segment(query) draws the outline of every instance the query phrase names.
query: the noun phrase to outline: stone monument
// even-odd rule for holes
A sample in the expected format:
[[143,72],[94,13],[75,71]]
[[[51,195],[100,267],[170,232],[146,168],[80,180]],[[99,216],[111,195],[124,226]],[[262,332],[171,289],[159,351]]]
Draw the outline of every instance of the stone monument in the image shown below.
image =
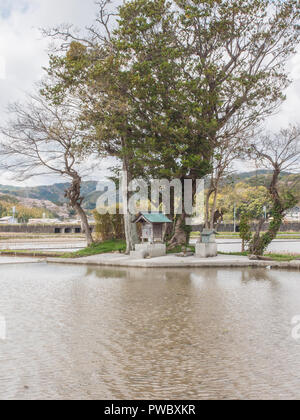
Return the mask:
[[203,258],[216,257],[218,254],[216,239],[217,232],[215,230],[205,229],[204,229],[201,235],[201,239],[200,240],[196,245],[195,253],[197,258]]

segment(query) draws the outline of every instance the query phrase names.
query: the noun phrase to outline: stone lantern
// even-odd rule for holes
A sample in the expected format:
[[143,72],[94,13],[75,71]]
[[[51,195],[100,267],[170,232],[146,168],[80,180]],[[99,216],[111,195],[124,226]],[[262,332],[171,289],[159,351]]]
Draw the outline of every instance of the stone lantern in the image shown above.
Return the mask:
[[216,236],[218,233],[214,230],[208,229],[204,229],[202,232],[200,241],[196,245],[196,257],[201,258],[217,257],[218,253],[216,240]]

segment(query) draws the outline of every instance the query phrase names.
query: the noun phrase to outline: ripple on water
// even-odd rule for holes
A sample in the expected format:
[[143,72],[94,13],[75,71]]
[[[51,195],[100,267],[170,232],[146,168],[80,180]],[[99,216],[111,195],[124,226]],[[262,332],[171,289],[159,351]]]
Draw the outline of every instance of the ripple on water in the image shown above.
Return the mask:
[[299,273],[282,271],[214,269],[176,270],[99,269],[75,266],[36,265],[0,266],[0,314],[7,319],[7,341],[0,341],[0,399],[194,399],[267,398],[298,399],[300,395],[300,344],[291,338],[291,318],[300,313],[300,290]]

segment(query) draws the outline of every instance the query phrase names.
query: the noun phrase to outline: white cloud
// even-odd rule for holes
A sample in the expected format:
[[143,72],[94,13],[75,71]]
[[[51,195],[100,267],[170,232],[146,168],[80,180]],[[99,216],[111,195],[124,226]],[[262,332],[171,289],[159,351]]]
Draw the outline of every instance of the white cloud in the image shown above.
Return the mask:
[[[52,27],[61,23],[71,23],[79,27],[83,27],[92,23],[95,13],[95,7],[94,0],[40,0],[0,0],[0,120],[6,119],[5,109],[10,102],[24,98],[25,93],[32,90],[33,86],[43,75],[42,67],[46,65],[48,60],[47,51],[49,40],[42,37],[40,28]],[[29,184],[36,184],[57,182],[57,178],[47,177],[33,179]],[[7,174],[1,174],[0,184],[10,183],[19,184]]]
[[298,48],[298,52],[290,61],[288,66],[290,77],[293,82],[289,87],[286,92],[287,99],[282,105],[279,111],[276,115],[269,118],[267,122],[267,127],[271,130],[278,130],[282,127],[291,124],[300,123],[299,108],[300,110],[300,48]]
[[[39,28],[46,27],[51,27],[59,23],[70,22],[81,27],[87,25],[92,22],[95,6],[93,0],[84,0],[84,6],[82,0],[29,0],[25,2],[22,0],[0,0],[0,5],[1,9],[6,11],[0,15],[0,49],[0,56],[6,61],[6,80],[1,82],[0,86],[1,92],[0,105],[5,105],[7,101],[21,96],[25,90],[31,89],[33,83],[41,77],[42,73],[42,66],[47,63],[47,47],[50,41],[42,38]],[[9,17],[7,15],[9,9]]]

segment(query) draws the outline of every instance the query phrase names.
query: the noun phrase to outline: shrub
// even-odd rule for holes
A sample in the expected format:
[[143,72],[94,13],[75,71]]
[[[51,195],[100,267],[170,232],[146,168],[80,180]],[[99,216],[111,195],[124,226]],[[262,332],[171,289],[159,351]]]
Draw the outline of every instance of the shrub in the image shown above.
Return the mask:
[[252,236],[251,227],[249,222],[250,218],[249,214],[246,213],[242,213],[240,221],[240,236],[242,240],[242,251],[243,253],[246,249],[246,245],[248,245],[252,238]]
[[119,207],[117,208],[118,214],[114,214],[112,215],[108,213],[104,215],[100,214],[95,210],[94,214],[96,225],[95,229],[94,238],[97,242],[101,242],[111,240],[118,240],[125,239],[125,235],[123,215],[119,214]]

